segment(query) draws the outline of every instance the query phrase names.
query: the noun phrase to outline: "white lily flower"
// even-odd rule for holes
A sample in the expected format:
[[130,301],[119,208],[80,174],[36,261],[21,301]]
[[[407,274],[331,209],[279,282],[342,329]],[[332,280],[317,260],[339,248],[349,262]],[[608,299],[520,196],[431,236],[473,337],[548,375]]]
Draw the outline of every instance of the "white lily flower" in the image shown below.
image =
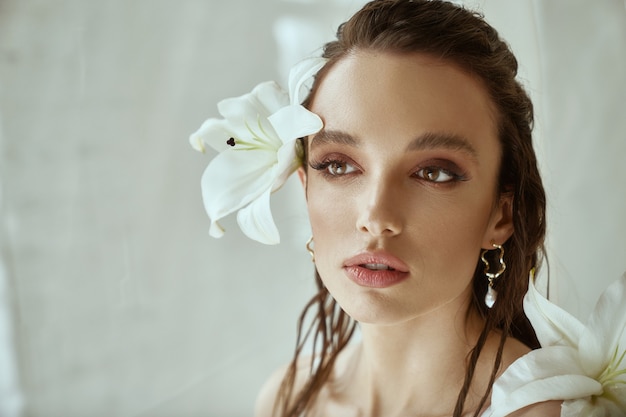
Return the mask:
[[226,99],[217,104],[223,119],[207,119],[198,130],[190,136],[190,143],[196,150],[204,152],[207,145],[220,152],[210,163],[202,176],[201,185],[204,207],[211,221],[210,236],[220,237],[225,233],[218,220],[238,210],[238,223],[243,232],[250,238],[266,244],[277,244],[281,240],[270,210],[270,194],[280,188],[291,174],[297,169],[301,162],[296,154],[295,139],[318,132],[323,126],[322,120],[300,104],[307,89],[305,84],[320,70],[326,60],[321,58],[311,58],[301,62],[292,69],[289,76],[289,94],[274,82],[260,83],[252,92],[239,97]]
[[482,416],[502,417],[531,404],[551,400],[562,400],[561,417],[587,416],[600,417],[626,416],[626,274],[621,278],[608,287],[600,298],[586,326],[564,310],[551,303],[536,290],[531,276],[528,292],[524,300],[524,309],[534,328],[542,348],[530,352],[516,361],[498,378],[493,387],[491,406]]

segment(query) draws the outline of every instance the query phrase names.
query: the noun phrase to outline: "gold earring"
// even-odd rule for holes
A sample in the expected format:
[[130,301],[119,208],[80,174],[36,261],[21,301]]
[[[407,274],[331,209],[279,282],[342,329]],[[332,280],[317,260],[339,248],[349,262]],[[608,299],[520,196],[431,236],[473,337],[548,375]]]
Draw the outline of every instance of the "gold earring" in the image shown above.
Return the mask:
[[313,237],[312,235],[308,241],[307,241],[306,245],[306,249],[309,253],[311,257],[311,261],[314,262],[315,262],[315,255],[314,250],[311,246],[311,245],[313,242]]
[[485,266],[484,272],[488,280],[488,288],[487,292],[485,296],[485,303],[488,308],[492,308],[495,303],[497,299],[497,291],[493,287],[493,283],[506,269],[506,264],[504,261],[504,250],[502,246],[495,243],[491,243],[495,250],[499,250],[499,267],[498,271],[494,273],[490,272],[490,264],[485,256],[488,250],[483,250],[481,255],[481,259]]

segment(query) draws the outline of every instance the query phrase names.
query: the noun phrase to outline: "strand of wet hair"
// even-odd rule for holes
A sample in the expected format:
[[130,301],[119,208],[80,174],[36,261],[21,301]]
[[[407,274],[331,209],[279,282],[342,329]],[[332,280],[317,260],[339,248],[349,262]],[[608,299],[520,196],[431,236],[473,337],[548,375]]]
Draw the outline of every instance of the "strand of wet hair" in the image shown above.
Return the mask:
[[[472,383],[479,357],[485,345],[488,336],[495,327],[495,324],[491,316],[487,316],[485,324],[476,344],[469,354],[468,365],[462,388],[461,388],[453,414],[453,417],[459,417],[462,415],[468,393]],[[482,408],[490,395],[492,386],[501,364],[504,344],[508,335],[508,326],[502,329],[500,341],[494,364],[487,389],[474,413],[474,417],[478,417]]]
[[[324,286],[316,270],[316,283],[318,287],[318,292],[306,305],[298,321],[297,341],[293,359],[281,384],[274,406],[273,414],[289,417],[297,417],[310,408],[317,398],[321,387],[329,379],[338,354],[343,350],[350,340],[356,328],[356,323],[340,308]],[[312,354],[309,367],[310,373],[307,383],[300,392],[294,393],[298,360],[308,340],[314,331]],[[308,315],[317,306],[317,312],[303,336],[303,331]],[[322,346],[318,355],[318,347]]]
[[501,333],[499,345],[494,364],[488,385],[488,389],[485,394],[482,398],[475,412],[474,417],[478,417],[481,411],[487,400],[491,394],[494,383],[499,370],[502,363],[502,358],[504,349],[504,345],[508,336],[508,332],[503,332]]

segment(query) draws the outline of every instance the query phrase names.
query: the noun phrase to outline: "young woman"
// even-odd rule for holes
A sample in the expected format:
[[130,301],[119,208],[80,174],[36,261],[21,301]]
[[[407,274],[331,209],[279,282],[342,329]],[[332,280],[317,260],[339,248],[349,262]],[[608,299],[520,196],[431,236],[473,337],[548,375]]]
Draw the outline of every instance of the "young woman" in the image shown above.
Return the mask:
[[[290,152],[299,148],[302,166],[297,170],[305,190],[313,238],[307,246],[314,258],[318,291],[302,313],[296,351],[291,363],[271,377],[258,397],[257,416],[480,416],[489,406],[493,383],[513,361],[540,345],[522,307],[530,272],[539,266],[545,230],[545,197],[532,146],[533,105],[516,79],[517,63],[509,48],[480,16],[446,1],[377,0],[370,2],[339,28],[338,39],[325,45],[323,65],[296,72],[289,100],[273,92],[272,84],[262,84],[250,95],[221,103],[220,110],[227,120],[209,120],[190,140],[201,151],[212,134],[226,151],[214,160],[203,178],[203,191],[214,237],[222,234],[218,219],[237,210],[241,228],[254,239],[275,243],[277,234],[269,214],[269,196],[295,167]],[[559,416],[560,402],[543,402],[517,411],[518,416]],[[303,80],[317,74],[303,109],[297,93]],[[358,322],[362,340],[349,344]],[[315,347],[311,356],[301,354],[308,342]],[[239,170],[237,179],[224,173]]]
[[[328,61],[318,74],[306,106],[323,120],[323,130],[303,140],[305,163],[299,172],[306,194],[314,242],[314,254],[319,292],[307,307],[317,318],[313,331],[322,344],[314,359],[300,357],[301,343],[289,368],[279,371],[267,384],[258,400],[258,416],[284,415],[355,416],[445,416],[478,415],[487,407],[492,383],[510,363],[539,344],[521,308],[530,270],[538,266],[545,230],[545,198],[531,142],[532,104],[516,79],[517,60],[494,30],[477,15],[449,3],[432,1],[382,0],[370,2],[339,28],[338,40],[325,45],[324,56]],[[498,298],[491,308],[484,301],[491,283],[486,273],[497,273],[501,254],[507,268],[492,284]],[[543,404],[528,408],[518,415],[559,415],[559,404]],[[359,322],[363,340],[353,347],[345,348],[354,328],[352,320]],[[482,252],[491,263],[486,272]]]

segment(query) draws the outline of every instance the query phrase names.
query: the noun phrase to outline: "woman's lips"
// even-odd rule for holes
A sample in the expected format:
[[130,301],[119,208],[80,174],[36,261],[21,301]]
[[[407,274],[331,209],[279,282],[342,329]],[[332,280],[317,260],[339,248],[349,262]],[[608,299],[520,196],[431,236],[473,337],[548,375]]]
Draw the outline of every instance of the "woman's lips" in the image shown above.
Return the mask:
[[407,265],[400,259],[384,251],[377,252],[365,252],[357,255],[349,259],[344,262],[344,270],[351,280],[361,286],[373,288],[385,288],[396,284],[409,277],[409,273]]

